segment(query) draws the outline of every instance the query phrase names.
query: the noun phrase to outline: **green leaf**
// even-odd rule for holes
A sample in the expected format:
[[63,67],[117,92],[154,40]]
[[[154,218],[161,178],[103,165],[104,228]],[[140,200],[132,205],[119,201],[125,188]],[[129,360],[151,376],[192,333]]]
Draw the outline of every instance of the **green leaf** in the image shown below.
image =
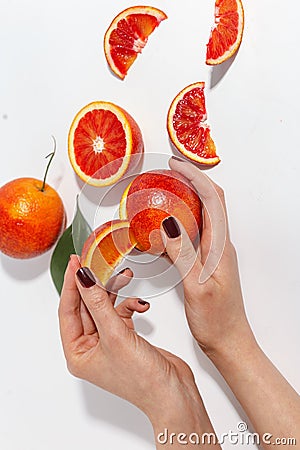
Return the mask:
[[75,215],[72,223],[64,232],[58,241],[52,255],[50,266],[50,270],[53,282],[60,296],[62,289],[65,271],[67,267],[71,253],[80,255],[83,247],[84,243],[92,231],[80,210],[77,195],[76,210]]

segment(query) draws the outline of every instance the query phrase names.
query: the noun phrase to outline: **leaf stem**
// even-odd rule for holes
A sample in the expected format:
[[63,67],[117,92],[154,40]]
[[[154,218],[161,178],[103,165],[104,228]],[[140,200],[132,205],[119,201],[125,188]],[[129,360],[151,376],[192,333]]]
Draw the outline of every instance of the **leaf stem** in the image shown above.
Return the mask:
[[52,152],[45,157],[47,159],[49,157],[50,157],[49,161],[47,165],[43,181],[43,185],[42,186],[41,191],[44,192],[46,183],[46,180],[49,168],[55,154],[56,150],[56,140],[54,136],[52,134],[52,138],[54,143],[54,147]]

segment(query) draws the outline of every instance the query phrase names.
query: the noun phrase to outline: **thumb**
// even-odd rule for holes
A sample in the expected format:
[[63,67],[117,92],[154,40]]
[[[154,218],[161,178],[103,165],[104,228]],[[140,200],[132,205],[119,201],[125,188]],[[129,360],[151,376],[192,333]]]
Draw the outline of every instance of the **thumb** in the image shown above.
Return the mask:
[[104,333],[118,330],[119,333],[123,325],[122,321],[116,312],[108,295],[104,287],[96,283],[96,279],[88,267],[81,267],[76,273],[76,281],[77,287],[85,304],[91,315],[99,332]]
[[172,262],[174,263],[181,276],[182,280],[188,281],[189,278],[193,278],[196,273],[198,278],[202,268],[202,264],[188,235],[185,229],[180,222],[173,217],[171,215],[162,221],[162,238],[165,244],[167,253]]

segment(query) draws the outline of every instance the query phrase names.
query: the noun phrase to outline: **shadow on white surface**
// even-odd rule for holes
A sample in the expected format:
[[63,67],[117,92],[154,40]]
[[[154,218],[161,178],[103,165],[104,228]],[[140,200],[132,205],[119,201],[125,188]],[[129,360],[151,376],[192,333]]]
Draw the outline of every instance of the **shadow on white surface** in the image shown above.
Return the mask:
[[136,167],[132,170],[125,174],[124,178],[112,185],[105,187],[97,187],[89,185],[82,180],[75,174],[77,184],[81,191],[80,196],[84,196],[91,202],[97,206],[103,206],[107,207],[112,206],[118,206],[121,199],[123,193],[125,189],[135,176],[142,172],[144,158],[143,154]]
[[152,427],[146,416],[137,408],[126,401],[107,392],[91,384],[85,382],[81,382],[81,386],[85,405],[88,414],[93,417],[93,418],[102,422],[107,422],[111,425],[135,436],[137,436],[147,442],[154,445],[154,439]]
[[134,323],[137,333],[140,333],[146,336],[150,335],[153,333],[154,329],[153,325],[146,319],[142,317],[134,317]]
[[198,164],[197,162],[193,161],[190,160],[186,157],[180,152],[177,149],[173,144],[171,140],[169,138],[169,143],[172,154],[171,153],[170,157],[173,156],[182,159],[182,161],[191,163],[197,167],[202,171],[208,171],[214,168],[215,167],[214,165],[210,165]]
[[43,273],[49,269],[51,256],[51,251],[48,252],[40,256],[30,259],[19,259],[11,258],[1,253],[0,259],[3,270],[12,278],[16,280],[24,281],[28,280],[32,280],[36,278]]
[[248,431],[254,433],[254,431],[245,412],[227,384],[226,382],[210,360],[206,356],[201,350],[198,346],[194,339],[193,344],[196,357],[202,369],[208,373],[212,379],[216,382],[236,411],[241,419],[243,421],[248,424],[249,428]]
[[218,65],[212,67],[211,73],[210,84],[210,89],[211,89],[215,88],[224,77],[230,68],[234,61],[236,57],[238,52],[236,52],[233,56],[226,61]]

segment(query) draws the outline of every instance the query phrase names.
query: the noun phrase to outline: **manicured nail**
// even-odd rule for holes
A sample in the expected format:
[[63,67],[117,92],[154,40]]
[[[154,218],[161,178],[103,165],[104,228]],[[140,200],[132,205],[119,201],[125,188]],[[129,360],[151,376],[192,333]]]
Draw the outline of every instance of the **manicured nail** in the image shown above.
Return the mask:
[[138,300],[138,303],[144,306],[147,305],[151,304],[150,303],[143,300]]
[[186,162],[184,160],[176,156],[172,156],[172,160],[173,159],[180,162]]
[[96,283],[96,281],[92,273],[89,268],[85,267],[81,267],[76,273],[78,279],[81,285],[85,288],[89,288],[95,285]]
[[176,238],[180,236],[181,234],[181,232],[177,222],[174,217],[171,216],[165,219],[164,219],[162,223],[164,230],[169,238]]
[[123,274],[127,269],[130,270],[130,268],[126,268],[122,269],[119,273],[118,271],[117,275]]

